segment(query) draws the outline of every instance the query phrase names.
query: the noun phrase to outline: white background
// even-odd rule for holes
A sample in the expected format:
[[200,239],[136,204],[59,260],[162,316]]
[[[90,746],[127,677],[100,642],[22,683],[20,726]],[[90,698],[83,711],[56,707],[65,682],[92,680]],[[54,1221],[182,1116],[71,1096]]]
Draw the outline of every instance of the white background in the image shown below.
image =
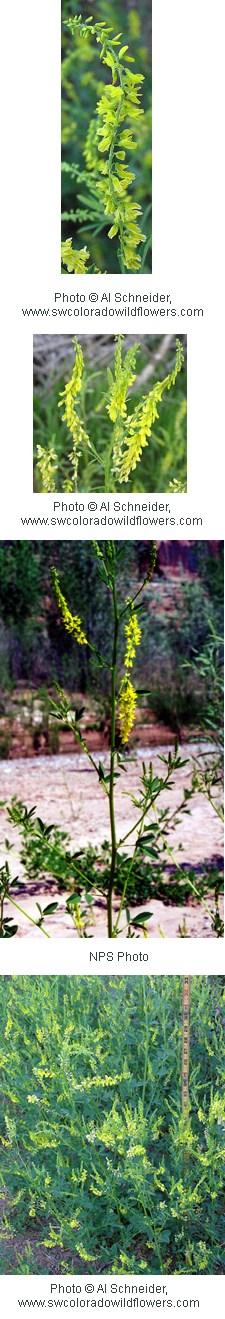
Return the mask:
[[[101,277],[101,292],[108,289],[171,291],[172,306],[204,307],[204,318],[162,321],[159,330],[188,334],[188,496],[169,502],[178,513],[202,514],[203,527],[192,534],[215,539],[224,537],[223,441],[224,419],[224,299],[223,267],[224,223],[222,187],[224,152],[224,54],[223,9],[221,1],[193,0],[153,0],[153,275],[142,277]],[[1,123],[3,127],[2,158],[1,248],[2,262],[1,443],[0,538],[21,537],[21,515],[43,515],[52,504],[48,497],[32,496],[32,333],[62,333],[62,320],[23,319],[21,307],[53,307],[55,290],[86,292],[99,286],[95,277],[60,276],[60,0],[13,0],[3,8],[1,27],[3,59]],[[1,968],[3,972],[112,974],[126,972],[142,974],[143,965],[89,963],[90,945],[62,940],[48,942],[43,937],[35,941],[12,941],[1,946]],[[220,941],[174,941],[158,939],[147,944],[149,973],[220,973],[224,971],[224,944]],[[174,1297],[202,1296],[200,1314],[222,1316],[222,1278],[183,1278],[169,1280],[175,1286]],[[0,1295],[13,1316],[18,1314],[17,1296],[49,1295],[47,1279],[18,1278],[0,1279]],[[149,322],[125,322],[125,332],[150,331]],[[75,320],[75,333],[90,332],[94,324]],[[95,333],[109,329],[106,319],[96,322]],[[93,940],[90,947],[107,952],[105,943]],[[64,332],[71,333],[73,321],[63,321]],[[110,320],[110,333],[118,329],[118,321]],[[146,952],[146,943],[138,941],[135,947]],[[39,533],[26,529],[26,537]],[[120,941],[120,951],[127,946]]]
[[[17,1319],[21,1311],[18,1300],[46,1301],[45,1310],[53,1319],[58,1312],[70,1319],[71,1315],[79,1319],[83,1316],[103,1316],[103,1319],[114,1319],[115,1314],[129,1316],[146,1316],[152,1313],[157,1315],[170,1316],[171,1308],[142,1306],[138,1308],[88,1307],[76,1308],[77,1293],[66,1292],[66,1288],[74,1285],[81,1288],[83,1298],[85,1290],[93,1280],[92,1274],[77,1277],[59,1276],[44,1277],[34,1276],[8,1277],[2,1280],[1,1292],[3,1315],[10,1313],[10,1319]],[[154,1292],[147,1297],[148,1301],[163,1299],[162,1286],[166,1286],[168,1298],[172,1300],[172,1307],[177,1309],[178,1314],[197,1316],[202,1319],[213,1314],[216,1319],[224,1319],[224,1279],[201,1276],[155,1276],[151,1279],[150,1275],[142,1274],[138,1280],[136,1276],[120,1275],[117,1280],[114,1275],[101,1275],[94,1280],[95,1296],[98,1301],[97,1289],[107,1284],[106,1297],[110,1295],[110,1283],[124,1284],[126,1282],[131,1286],[138,1283],[142,1286],[147,1283],[161,1286],[161,1293]],[[64,1290],[60,1293],[51,1291],[51,1284],[60,1283]],[[48,1301],[55,1299],[62,1302],[60,1307],[48,1306]],[[199,1299],[199,1307],[189,1303]],[[33,1314],[37,1313],[36,1306]],[[114,1295],[112,1299],[119,1299]]]

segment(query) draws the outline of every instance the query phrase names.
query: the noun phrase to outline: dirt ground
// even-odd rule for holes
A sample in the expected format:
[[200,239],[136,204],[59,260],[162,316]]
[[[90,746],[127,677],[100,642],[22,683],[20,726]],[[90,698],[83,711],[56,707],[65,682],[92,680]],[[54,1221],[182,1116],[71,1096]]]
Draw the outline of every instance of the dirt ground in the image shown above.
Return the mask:
[[[73,847],[81,849],[89,844],[99,847],[104,840],[109,838],[108,801],[96,778],[95,771],[82,754],[2,761],[0,767],[0,798],[10,800],[15,793],[30,808],[35,806],[45,823],[55,823],[67,830]],[[174,857],[193,866],[221,853],[222,845],[222,829],[220,821],[210,804],[197,792],[191,804],[190,814],[184,815],[181,822],[168,838],[169,846],[173,848]],[[201,904],[190,902],[183,907],[165,906],[163,902],[150,899],[152,917],[148,924],[148,937],[176,937],[185,917],[188,937],[214,937],[209,915]],[[118,782],[115,793],[117,828],[117,839],[121,838],[134,823],[137,813],[128,793],[136,795],[139,784],[142,759],[148,764],[149,756],[146,748],[138,751],[132,761],[128,762],[127,771]],[[193,760],[193,745],[186,744],[182,749],[182,760],[188,758],[189,763],[176,772],[172,789],[161,794],[160,807],[169,806],[171,811],[181,802],[184,788],[190,783]],[[45,923],[52,937],[77,937],[68,914],[64,912],[65,895],[58,895],[58,912]],[[23,879],[16,832],[8,823],[5,811],[2,807],[0,840],[3,845],[0,855],[4,856],[4,840],[6,835],[14,845],[10,858],[11,872]],[[104,898],[100,895],[94,906],[94,925],[90,926],[90,933],[102,938],[107,935]],[[18,914],[19,937],[42,937],[41,932]],[[27,884],[19,899],[24,909],[36,918],[37,913],[35,905],[37,894],[28,896]],[[154,770],[164,775],[165,769],[160,760],[160,755],[168,755],[168,748],[160,747],[150,752]],[[40,878],[39,895],[43,906],[56,891],[55,883],[46,881],[43,886]],[[106,767],[109,759],[107,751],[100,756]],[[133,916],[143,909],[143,901],[140,907],[131,908]],[[213,899],[211,895],[207,900],[210,911],[214,906]],[[8,903],[6,914],[16,915]],[[194,755],[198,754],[201,748],[195,746]],[[118,900],[115,900],[114,909],[118,911]],[[121,921],[120,938],[124,934]]]
[[3,1192],[0,1196],[0,1219],[1,1241],[0,1275],[11,1274],[19,1274],[24,1272],[24,1261],[29,1260],[29,1273],[55,1275],[61,1272],[62,1258],[67,1272],[78,1274],[88,1273],[88,1265],[74,1252],[63,1251],[63,1257],[57,1245],[50,1250],[40,1243],[41,1227],[38,1233],[35,1225],[23,1233],[15,1232],[12,1220],[12,1212],[9,1208],[7,1193]]

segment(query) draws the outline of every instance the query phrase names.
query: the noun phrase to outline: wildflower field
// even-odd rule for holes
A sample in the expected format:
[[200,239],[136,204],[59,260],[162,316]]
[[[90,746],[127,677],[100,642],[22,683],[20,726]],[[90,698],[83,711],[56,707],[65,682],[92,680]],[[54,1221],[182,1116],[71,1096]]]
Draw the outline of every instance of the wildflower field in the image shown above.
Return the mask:
[[0,1178],[1,1272],[37,1272],[180,1273],[219,1273],[223,1271],[225,1124],[224,1093],[225,1067],[224,1025],[225,1019],[225,985],[223,977],[192,977],[191,986],[189,1105],[182,1111],[181,1096],[182,1016],[182,977],[125,977],[0,977],[0,999],[2,1033],[0,1053],[1,1101],[0,1136],[1,1149]]
[[34,490],[43,493],[61,491],[66,493],[91,490],[102,493],[156,491],[185,492],[187,482],[187,404],[186,335],[178,340],[172,335],[145,336],[144,341],[130,336],[119,335],[105,343],[102,337],[73,339],[65,335],[63,346],[60,336],[40,336],[36,336],[34,342]]
[[83,0],[81,13],[76,0],[63,0],[62,9],[62,269],[72,274],[151,271],[151,5],[148,0],[142,0],[132,6],[125,0],[94,0],[91,15],[88,0]]
[[[38,662],[42,651],[50,676],[50,691],[33,704],[33,725],[27,702],[23,713],[8,691],[9,716],[6,720],[4,688],[2,702],[1,844],[0,893],[0,938],[18,934],[18,913],[49,938],[51,925],[62,899],[67,925],[79,937],[88,937],[96,927],[96,902],[103,907],[108,937],[151,935],[152,900],[185,906],[183,925],[179,923],[179,934],[187,935],[187,901],[198,904],[207,923],[207,931],[222,937],[223,697],[223,578],[222,545],[205,542],[174,544],[167,553],[175,555],[176,571],[172,594],[169,580],[158,593],[157,571],[161,572],[159,547],[152,541],[143,546],[101,541],[92,545],[35,546],[33,557],[30,544],[3,546],[0,561],[6,566],[2,595],[4,657],[29,639],[27,658],[25,645],[23,661],[31,675],[32,628],[37,628]],[[54,768],[54,797],[45,759],[36,799],[32,760],[26,796],[21,798],[23,767],[19,759],[14,790],[9,789],[14,777],[4,757],[4,749],[13,754],[13,736],[19,728],[20,747],[25,738],[25,755],[44,746],[48,756],[62,747],[64,737],[79,757],[64,780],[59,756]],[[151,711],[168,720],[169,728],[162,725],[157,759],[150,752],[155,729]],[[45,619],[36,621],[33,612],[40,599],[41,588]],[[182,578],[181,554],[190,564],[188,580]],[[24,623],[25,599],[32,595],[31,614]],[[66,817],[61,799],[61,782],[68,795]],[[66,691],[60,680],[66,673],[70,683]],[[20,570],[27,565],[27,574],[21,582]],[[15,719],[15,729],[10,733],[10,717]],[[187,718],[189,742],[182,722]],[[33,909],[29,904],[29,893],[36,901]],[[90,689],[95,697],[90,704]]]

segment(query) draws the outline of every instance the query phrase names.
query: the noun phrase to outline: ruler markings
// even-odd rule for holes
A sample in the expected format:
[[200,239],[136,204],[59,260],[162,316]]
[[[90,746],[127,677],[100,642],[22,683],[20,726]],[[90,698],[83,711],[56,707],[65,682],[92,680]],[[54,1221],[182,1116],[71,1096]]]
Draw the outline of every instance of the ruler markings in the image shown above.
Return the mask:
[[182,994],[182,1111],[184,1114],[189,1102],[189,1069],[190,1047],[190,977],[183,977]]

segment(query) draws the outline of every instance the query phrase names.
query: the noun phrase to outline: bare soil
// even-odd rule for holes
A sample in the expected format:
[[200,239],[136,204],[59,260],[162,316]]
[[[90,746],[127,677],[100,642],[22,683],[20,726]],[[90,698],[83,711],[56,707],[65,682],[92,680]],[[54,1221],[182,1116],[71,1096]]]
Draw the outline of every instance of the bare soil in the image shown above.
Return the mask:
[[[41,1230],[39,1226],[38,1234],[36,1228],[28,1230],[23,1233],[14,1232],[13,1226],[6,1226],[4,1232],[4,1212],[8,1221],[7,1205],[2,1205],[0,1200],[0,1220],[2,1236],[2,1242],[1,1246],[2,1260],[0,1266],[0,1274],[8,1275],[15,1274],[20,1275],[24,1271],[24,1263],[28,1263],[27,1252],[29,1252],[29,1274],[57,1275],[62,1273],[62,1259],[66,1274],[87,1274],[89,1270],[88,1265],[77,1254],[65,1250],[61,1251],[57,1245],[49,1249],[40,1242]],[[43,1225],[43,1237],[48,1229]]]

